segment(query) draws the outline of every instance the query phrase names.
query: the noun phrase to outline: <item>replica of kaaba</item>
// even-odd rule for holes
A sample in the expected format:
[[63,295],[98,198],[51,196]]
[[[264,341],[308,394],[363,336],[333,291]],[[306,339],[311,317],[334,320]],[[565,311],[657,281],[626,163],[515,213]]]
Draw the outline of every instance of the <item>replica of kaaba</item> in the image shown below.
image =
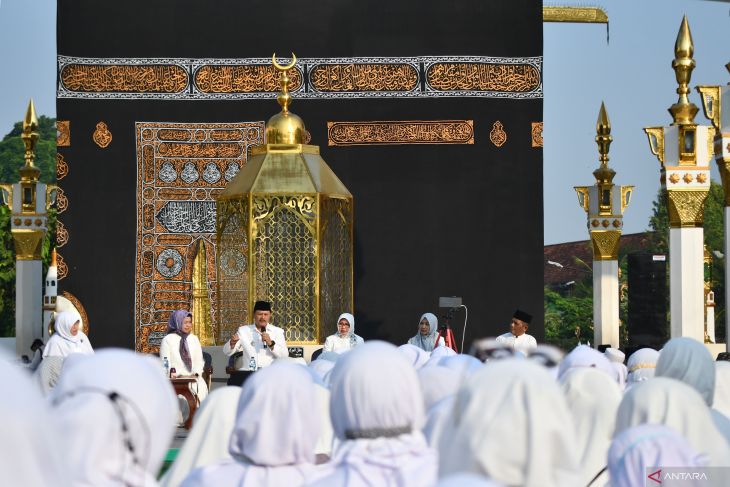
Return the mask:
[[[270,1],[200,3],[187,0],[99,2],[80,0],[58,4],[57,115],[64,142],[58,146],[58,286],[83,305],[94,345],[133,347],[140,351],[156,351],[172,309],[194,309],[196,333],[206,345],[220,344],[231,330],[250,319],[245,309],[255,298],[274,302],[273,323],[284,328],[292,343],[316,343],[334,331],[338,312],[354,311],[358,335],[401,343],[415,333],[420,314],[437,310],[439,296],[460,296],[470,309],[466,340],[505,332],[512,311],[518,307],[536,316],[529,332],[542,339],[543,196],[542,183],[542,4],[533,0],[428,2]],[[320,242],[350,239],[352,262],[342,262],[342,256],[319,260],[321,248],[311,254],[314,280],[286,268],[286,259],[254,260],[267,253],[239,253],[218,246],[227,225],[221,203],[242,169],[267,155],[266,121],[276,112],[276,98],[281,88],[278,70],[270,62],[274,51],[287,63],[292,50],[297,54],[287,88],[306,127],[301,146],[316,146],[344,191],[326,199],[309,227],[300,211],[301,241],[288,248],[311,246],[315,234]],[[236,288],[231,276],[266,272],[270,288]],[[220,303],[223,292],[239,292],[241,307],[223,310]],[[342,226],[329,228],[338,235],[321,237],[336,213]],[[323,284],[336,301],[322,305]],[[452,322],[460,339],[461,310]]]

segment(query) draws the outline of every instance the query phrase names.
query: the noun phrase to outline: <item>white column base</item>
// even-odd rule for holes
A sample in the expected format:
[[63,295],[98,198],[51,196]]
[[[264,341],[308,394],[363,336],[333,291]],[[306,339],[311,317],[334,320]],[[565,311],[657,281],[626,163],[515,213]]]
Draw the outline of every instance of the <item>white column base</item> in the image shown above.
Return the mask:
[[670,258],[670,330],[671,338],[680,337],[690,337],[704,343],[704,267],[703,228],[670,228],[669,254]]
[[38,260],[16,260],[16,352],[18,356],[26,355],[31,356],[30,347],[34,339],[41,338],[42,316],[42,285],[43,281],[42,270],[42,262]]
[[603,261],[593,260],[593,297],[594,345],[610,344],[612,348],[619,348],[619,293],[618,260],[609,260]]

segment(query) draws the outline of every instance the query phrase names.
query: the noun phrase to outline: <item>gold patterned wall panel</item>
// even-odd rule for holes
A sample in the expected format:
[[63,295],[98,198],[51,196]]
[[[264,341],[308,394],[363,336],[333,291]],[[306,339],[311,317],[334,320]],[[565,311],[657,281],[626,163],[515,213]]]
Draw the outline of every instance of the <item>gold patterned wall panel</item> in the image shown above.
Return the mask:
[[[343,199],[322,197],[320,207],[322,220],[320,231],[321,254],[320,270],[320,323],[319,340],[321,344],[327,336],[336,332],[336,321],[342,311],[352,312],[354,308],[353,295],[352,255],[353,209],[350,201]],[[346,303],[343,310],[342,303]]]
[[[203,93],[239,93],[276,92],[279,88],[279,73],[270,62],[266,64],[236,65],[222,65],[210,64],[202,66],[196,70],[194,75],[195,87]],[[301,89],[303,76],[301,70],[296,68],[288,71],[290,79],[289,90],[294,91]]]
[[189,84],[188,74],[183,66],[171,64],[148,64],[134,65],[119,63],[108,64],[68,63],[61,68],[59,76],[60,82],[65,88],[71,91],[94,93],[114,92],[123,93],[128,92],[151,93],[178,93],[183,91]]
[[66,147],[70,146],[70,121],[56,120],[57,132],[57,147]]
[[[217,310],[217,269],[215,240],[216,222],[215,198],[246,162],[248,147],[263,142],[264,122],[218,123],[171,123],[137,122],[135,131],[137,150],[137,249],[135,275],[135,297],[136,349],[143,352],[155,351],[165,332],[165,327],[171,311],[180,308],[190,309],[192,298],[193,263],[201,241],[205,249],[208,286],[213,324]],[[217,330],[211,330],[212,336],[217,336]]]
[[67,176],[69,171],[69,167],[63,156],[57,152],[56,156],[57,176],[57,180],[61,180]]
[[216,249],[218,253],[217,260],[219,266],[218,279],[218,299],[216,304],[219,315],[220,329],[216,330],[218,341],[222,342],[234,333],[242,322],[248,322],[249,312],[249,252],[248,229],[249,211],[248,200],[233,199],[218,202],[217,230],[220,240],[220,246]]
[[287,342],[311,342],[317,340],[317,234],[315,217],[318,212],[317,198],[313,195],[292,196],[252,195],[253,236],[252,257],[255,261],[254,299],[270,301],[275,314],[273,321],[285,330]]
[[531,134],[532,142],[532,147],[536,148],[539,147],[543,147],[543,122],[532,122]]
[[[290,92],[298,99],[438,97],[542,98],[542,57],[438,56],[392,57],[298,58],[295,68],[290,71],[291,79]],[[238,99],[269,98],[279,90],[278,77],[268,58],[213,59],[163,58],[82,58],[58,55],[58,98],[103,99]]]
[[419,73],[417,67],[406,63],[392,63],[388,64],[368,63],[324,63],[314,65],[309,72],[310,85],[315,91],[332,93],[343,92],[409,92],[417,89],[419,82]]
[[538,88],[541,82],[541,74],[535,66],[527,64],[504,64],[453,62],[437,62],[427,66],[426,77],[428,84],[433,90],[448,92],[454,91],[475,92],[509,92],[524,93],[533,91]]
[[433,120],[431,121],[373,121],[351,122],[327,122],[328,145],[333,146],[409,144],[474,144],[474,129],[472,120]]

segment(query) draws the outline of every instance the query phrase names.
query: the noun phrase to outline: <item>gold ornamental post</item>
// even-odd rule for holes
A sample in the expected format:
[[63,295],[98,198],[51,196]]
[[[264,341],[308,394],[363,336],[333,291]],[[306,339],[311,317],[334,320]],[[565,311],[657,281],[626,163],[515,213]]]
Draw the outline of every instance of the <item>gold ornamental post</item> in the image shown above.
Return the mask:
[[595,140],[598,146],[600,166],[593,172],[596,182],[591,186],[583,186],[575,187],[580,205],[586,212],[588,219],[588,226],[593,252],[593,297],[594,341],[596,345],[609,344],[614,348],[618,348],[620,339],[619,328],[619,279],[618,258],[619,242],[623,225],[623,214],[629,203],[633,192],[634,186],[617,186],[613,182],[616,172],[608,166],[610,145],[612,141],[610,122],[603,102],[597,119]]
[[[721,177],[724,195],[724,225],[725,235],[723,252],[725,256],[725,303],[730,302],[730,287],[727,282],[730,270],[728,263],[730,252],[730,196],[730,84],[723,86],[696,86],[697,90],[701,95],[704,114],[711,122],[715,132],[714,147],[715,160]],[[712,300],[707,299],[708,328],[712,328],[714,321],[709,319],[710,313],[714,319],[714,294]],[[730,317],[725,312],[726,326],[726,337],[718,337],[720,342],[728,343],[728,336]],[[713,341],[714,333],[707,335]],[[730,62],[725,67],[730,72]]]
[[266,126],[266,144],[252,148],[252,157],[217,199],[217,218],[218,312],[217,341],[222,342],[241,325],[253,321],[251,311],[256,300],[271,300],[273,309],[272,322],[285,328],[287,343],[291,345],[313,345],[322,343],[325,336],[334,332],[338,314],[353,310],[353,196],[320,156],[319,146],[304,144],[306,130],[303,120],[289,110],[293,98],[288,90],[289,78],[287,72],[295,66],[296,58],[292,53],[291,63],[283,67],[273,55],[272,62],[280,74],[281,90],[277,98],[281,111],[269,119]]
[[670,225],[669,245],[671,337],[688,336],[703,342],[704,334],[703,225],[704,221],[704,206],[710,186],[710,173],[709,162],[713,154],[714,127],[696,124],[694,118],[699,108],[688,99],[691,75],[696,63],[693,58],[694,46],[686,15],[682,21],[674,48],[675,55],[672,65],[678,85],[678,101],[668,109],[674,121],[669,126],[645,128],[652,153],[659,159],[662,189],[666,191]]
[[13,184],[9,183],[0,184],[4,203],[11,210],[11,232],[13,237],[16,255],[16,351],[18,355],[27,354],[34,339],[43,337],[42,292],[43,279],[41,254],[43,242],[47,229],[47,209],[55,202],[56,186],[39,182],[40,170],[34,165],[36,145],[39,138],[38,122],[33,101],[31,98],[24,119],[21,137],[25,147],[24,164],[20,169],[20,181]]

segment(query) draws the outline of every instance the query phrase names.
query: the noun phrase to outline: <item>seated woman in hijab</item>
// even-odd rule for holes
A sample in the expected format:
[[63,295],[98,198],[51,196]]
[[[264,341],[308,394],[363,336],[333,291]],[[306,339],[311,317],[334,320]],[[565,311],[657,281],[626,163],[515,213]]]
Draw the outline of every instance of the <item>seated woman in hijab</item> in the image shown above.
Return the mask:
[[197,396],[199,401],[203,401],[208,393],[207,384],[202,377],[204,362],[201,345],[196,335],[192,334],[192,315],[189,311],[182,309],[173,312],[169,318],[168,327],[168,333],[161,342],[159,354],[161,358],[168,358],[170,370],[175,367],[177,377],[192,376],[197,378],[196,385],[191,385],[191,389]]
[[275,360],[272,365],[258,370],[243,385],[238,403],[235,423],[228,445],[228,450],[232,458],[194,470],[182,483],[182,487],[212,486],[221,487],[233,486],[296,487],[315,480],[318,474],[315,464],[315,446],[317,442],[320,424],[314,383],[308,371],[300,365]]
[[435,485],[437,469],[437,453],[428,446],[420,430],[424,421],[424,401],[416,371],[394,346],[380,341],[371,341],[342,357],[332,372],[331,385],[330,416],[336,439],[336,446],[330,462],[321,466],[325,476],[311,484],[319,487],[342,486],[407,486],[418,487]]
[[337,333],[327,337],[324,346],[323,352],[333,352],[342,353],[354,348],[364,343],[364,340],[359,336],[355,334],[355,323],[354,316],[349,313],[343,313],[338,317],[337,328]]
[[432,352],[435,347],[445,345],[443,337],[439,338],[438,344],[436,344],[436,339],[438,335],[438,321],[436,316],[431,313],[424,313],[419,322],[418,333],[413,337],[408,340],[408,344],[416,346],[427,352]]
[[73,353],[92,354],[94,353],[93,349],[88,338],[83,332],[81,318],[75,311],[63,311],[57,314],[54,327],[55,331],[43,349],[43,358],[50,357],[65,357]]

